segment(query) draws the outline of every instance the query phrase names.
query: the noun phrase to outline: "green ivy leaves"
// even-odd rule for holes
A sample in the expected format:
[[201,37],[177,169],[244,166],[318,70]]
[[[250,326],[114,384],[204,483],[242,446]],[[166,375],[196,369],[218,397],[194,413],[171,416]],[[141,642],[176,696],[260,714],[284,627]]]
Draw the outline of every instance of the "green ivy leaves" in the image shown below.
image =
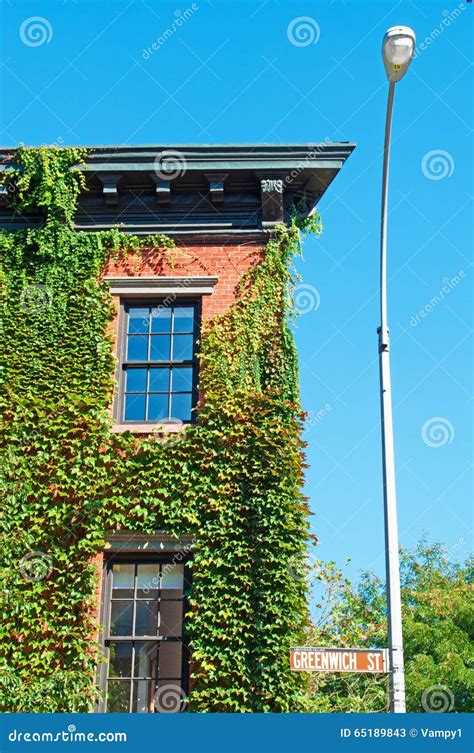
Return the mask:
[[[12,711],[90,711],[97,695],[94,680],[100,651],[94,640],[97,633],[97,570],[92,561],[102,550],[105,531],[124,530],[147,533],[163,530],[175,535],[193,535],[195,543],[192,558],[193,581],[187,625],[192,653],[191,709],[198,711],[296,711],[306,709],[305,679],[289,670],[288,649],[302,640],[307,618],[304,580],[292,576],[291,562],[304,558],[308,508],[300,493],[303,463],[296,352],[288,325],[291,318],[292,258],[301,240],[297,226],[279,227],[258,264],[242,279],[236,304],[203,328],[201,344],[201,384],[205,397],[198,422],[179,443],[169,444],[154,437],[139,441],[130,434],[111,434],[109,408],[113,393],[115,364],[107,328],[114,314],[101,271],[108,258],[149,246],[173,254],[173,242],[161,236],[141,239],[112,230],[101,233],[76,232],[73,225],[76,200],[85,183],[77,165],[86,158],[82,149],[19,149],[15,157],[15,209],[40,219],[40,225],[31,230],[0,233],[0,304],[2,335],[0,418],[0,442],[3,453],[0,482],[3,505],[0,542],[4,595],[0,661],[6,673],[0,684],[0,708]],[[50,563],[40,579],[25,578],[20,563],[30,553]]]

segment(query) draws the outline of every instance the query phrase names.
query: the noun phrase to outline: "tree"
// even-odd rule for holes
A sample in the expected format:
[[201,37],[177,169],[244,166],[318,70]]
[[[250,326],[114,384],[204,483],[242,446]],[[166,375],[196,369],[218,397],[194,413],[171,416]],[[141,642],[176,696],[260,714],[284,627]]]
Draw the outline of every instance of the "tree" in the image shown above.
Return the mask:
[[[414,550],[400,550],[407,707],[410,712],[435,711],[473,712],[474,708],[474,678],[472,673],[474,638],[473,557],[460,564],[449,561],[444,545],[439,543],[429,544],[423,539]],[[384,581],[370,572],[365,572],[356,588],[332,562],[327,564],[317,561],[312,569],[315,589],[321,596],[316,606],[308,636],[308,645],[335,647],[387,647],[387,625]],[[311,681],[313,711],[354,712],[381,712],[387,710],[387,676],[313,673]]]

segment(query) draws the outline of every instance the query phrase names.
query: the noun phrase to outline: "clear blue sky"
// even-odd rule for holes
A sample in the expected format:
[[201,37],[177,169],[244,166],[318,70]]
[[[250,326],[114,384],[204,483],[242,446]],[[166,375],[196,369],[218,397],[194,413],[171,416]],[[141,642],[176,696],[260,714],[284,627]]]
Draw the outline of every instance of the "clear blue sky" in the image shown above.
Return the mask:
[[[323,237],[305,242],[305,259],[297,264],[319,307],[300,317],[295,331],[300,356],[303,406],[309,412],[307,492],[313,511],[312,525],[321,542],[317,556],[342,562],[350,555],[352,575],[368,567],[383,573],[383,529],[377,356],[379,193],[387,84],[380,55],[382,34],[391,24],[408,24],[416,30],[419,43],[429,38],[396,93],[390,221],[390,304],[400,537],[403,545],[412,546],[423,532],[446,543],[453,559],[465,558],[471,545],[472,453],[471,344],[472,152],[472,44],[474,4],[417,0],[396,2],[312,2],[203,0],[174,3],[153,0],[4,2],[2,6],[1,128],[3,145],[30,144],[187,143],[356,141],[358,147],[319,206],[325,224]],[[152,54],[143,53],[189,8],[189,18]],[[29,36],[28,18],[40,16],[45,38]],[[298,35],[300,16],[308,17],[309,36]],[[432,310],[424,309],[438,295]]]

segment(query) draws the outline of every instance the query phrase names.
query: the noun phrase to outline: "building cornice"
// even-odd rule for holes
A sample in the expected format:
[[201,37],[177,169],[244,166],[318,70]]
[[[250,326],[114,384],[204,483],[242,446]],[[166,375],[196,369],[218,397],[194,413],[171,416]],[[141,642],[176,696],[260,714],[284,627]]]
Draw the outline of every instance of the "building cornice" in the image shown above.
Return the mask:
[[[85,175],[87,190],[80,195],[75,219],[76,229],[97,231],[114,227],[137,235],[163,233],[187,243],[217,242],[224,243],[263,242],[276,225],[287,222],[295,211],[302,217],[307,216],[315,207],[354,149],[356,144],[323,142],[312,144],[98,146],[90,147],[86,162],[79,167]],[[0,227],[14,229],[38,225],[40,217],[14,215],[8,201],[8,190],[4,187],[0,208]],[[0,148],[0,171],[12,170],[14,150]]]

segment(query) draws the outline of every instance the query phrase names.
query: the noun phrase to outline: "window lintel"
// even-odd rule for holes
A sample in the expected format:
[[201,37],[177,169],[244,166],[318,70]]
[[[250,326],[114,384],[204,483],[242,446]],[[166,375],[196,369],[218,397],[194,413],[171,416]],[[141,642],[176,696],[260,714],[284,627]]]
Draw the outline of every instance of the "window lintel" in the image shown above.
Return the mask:
[[195,296],[212,294],[215,286],[218,282],[218,276],[176,276],[168,277],[164,276],[142,277],[117,277],[107,276],[103,279],[109,283],[111,294],[130,297],[142,297],[148,295]]

